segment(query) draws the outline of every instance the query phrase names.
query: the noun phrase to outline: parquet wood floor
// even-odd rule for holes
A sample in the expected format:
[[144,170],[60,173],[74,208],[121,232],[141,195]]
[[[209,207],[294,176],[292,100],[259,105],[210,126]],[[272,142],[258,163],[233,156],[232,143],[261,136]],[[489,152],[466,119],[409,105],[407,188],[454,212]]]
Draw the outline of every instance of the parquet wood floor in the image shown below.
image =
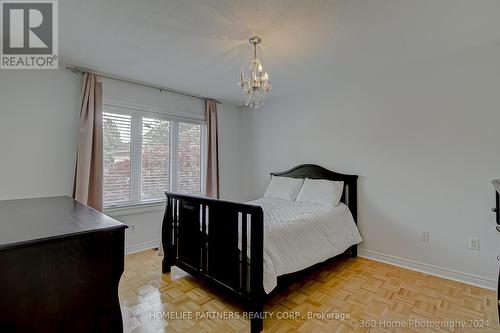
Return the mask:
[[[358,257],[354,259],[342,259],[331,263],[299,280],[274,296],[265,307],[266,314],[271,317],[264,321],[265,332],[279,333],[290,332],[311,332],[315,333],[330,332],[342,333],[351,332],[456,332],[490,333],[500,332],[496,311],[496,292]],[[249,332],[249,321],[243,317],[243,309],[221,297],[194,278],[173,272],[161,275],[161,258],[152,250],[127,256],[119,291],[124,319],[125,332]]]

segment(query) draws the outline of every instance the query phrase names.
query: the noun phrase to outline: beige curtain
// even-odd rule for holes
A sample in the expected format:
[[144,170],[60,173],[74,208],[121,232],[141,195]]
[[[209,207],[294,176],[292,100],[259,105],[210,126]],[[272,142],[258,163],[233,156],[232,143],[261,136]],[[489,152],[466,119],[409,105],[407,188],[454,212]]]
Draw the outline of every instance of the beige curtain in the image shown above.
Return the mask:
[[100,211],[103,211],[103,145],[102,122],[102,83],[98,81],[98,77],[93,74],[85,73],[83,77],[82,97],[79,138],[75,176],[74,197],[77,201],[90,206]]
[[208,146],[207,151],[206,185],[206,195],[215,198],[220,198],[219,187],[219,166],[218,143],[218,131],[217,108],[217,103],[212,100],[206,100],[205,116],[207,127],[207,142]]

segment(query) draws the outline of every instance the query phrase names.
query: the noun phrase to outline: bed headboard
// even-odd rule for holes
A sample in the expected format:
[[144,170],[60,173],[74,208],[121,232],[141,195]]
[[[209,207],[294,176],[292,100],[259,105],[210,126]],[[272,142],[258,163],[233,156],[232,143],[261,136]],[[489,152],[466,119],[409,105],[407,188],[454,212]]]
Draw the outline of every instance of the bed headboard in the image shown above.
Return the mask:
[[277,176],[299,178],[324,179],[334,181],[344,181],[344,189],[341,200],[343,202],[348,206],[355,221],[357,224],[357,175],[351,175],[338,173],[313,164],[303,164],[286,171],[280,172],[274,172],[270,175]]

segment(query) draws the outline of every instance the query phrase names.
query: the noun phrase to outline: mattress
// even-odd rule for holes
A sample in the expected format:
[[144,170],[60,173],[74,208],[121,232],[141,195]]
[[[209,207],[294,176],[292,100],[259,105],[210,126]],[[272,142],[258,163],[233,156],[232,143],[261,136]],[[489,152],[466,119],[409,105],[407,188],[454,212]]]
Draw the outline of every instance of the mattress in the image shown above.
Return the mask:
[[337,206],[301,202],[272,198],[263,198],[247,203],[263,207],[264,216],[264,275],[263,279],[265,292],[270,293],[277,285],[277,277],[286,274],[296,272],[328,259],[344,252],[351,246],[360,243],[362,239],[349,209],[345,204],[341,203]]

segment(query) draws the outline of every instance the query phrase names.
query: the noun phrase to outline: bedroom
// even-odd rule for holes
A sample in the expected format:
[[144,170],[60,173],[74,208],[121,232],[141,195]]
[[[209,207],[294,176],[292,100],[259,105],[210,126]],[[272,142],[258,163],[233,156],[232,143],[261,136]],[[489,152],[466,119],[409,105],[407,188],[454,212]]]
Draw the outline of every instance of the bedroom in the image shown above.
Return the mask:
[[[63,278],[43,276],[77,260],[65,251],[42,252],[10,258],[11,253],[55,235],[69,234],[63,219],[58,232],[51,213],[67,209],[46,209],[19,199],[74,196],[74,190],[101,205],[105,222],[117,226],[116,248],[90,242],[91,249],[121,258],[111,267],[99,258],[80,258],[85,265],[112,268],[115,278],[109,296],[114,320],[110,325],[122,325],[125,332],[174,331],[249,331],[263,325],[264,331],[429,331],[437,325],[454,325],[455,331],[498,332],[499,235],[495,228],[495,188],[490,181],[500,178],[498,149],[500,114],[500,26],[498,1],[390,1],[173,1],[157,2],[65,0],[53,3],[52,12],[33,6],[42,16],[52,14],[52,44],[38,28],[37,15],[25,16],[24,41],[49,44],[57,57],[57,68],[4,68],[0,68],[0,271],[1,298],[0,323],[14,331],[78,331],[77,323],[91,326],[92,306],[106,303],[93,269],[80,268],[78,275],[88,275],[88,286],[76,285]],[[251,246],[260,237],[244,239],[260,219],[258,210],[248,205],[266,194],[296,208],[282,214],[308,215],[300,201],[306,178],[330,180],[325,193],[311,197],[339,204],[333,210],[347,207],[362,239],[356,253],[330,250],[307,227],[294,234],[319,240],[308,246],[290,239],[275,243],[286,248],[278,255],[295,257],[291,244],[304,253],[326,250],[331,258],[310,258],[283,273],[313,267],[277,280],[277,288],[266,298],[260,292],[264,282],[252,277],[251,270],[265,270],[271,229],[263,229],[262,246]],[[168,244],[169,217],[164,192],[188,194],[217,197],[225,201],[195,201],[222,219],[196,211],[175,239],[187,245],[188,261],[177,258],[173,240]],[[247,69],[254,56],[249,37],[261,37],[255,48],[271,87],[260,108],[245,106],[247,96],[240,85],[242,68]],[[19,56],[6,48],[17,35],[4,33],[15,28],[15,16],[27,8],[14,1],[2,1],[2,59]],[[302,174],[288,174],[289,200],[269,189],[272,173],[281,173],[306,163],[325,168],[299,169]],[[37,304],[41,318],[66,318],[61,325],[41,325],[38,315],[20,325],[18,319],[32,309],[21,304]],[[53,293],[73,293],[78,289],[83,297],[78,308],[55,299]],[[187,275],[179,267],[198,256],[203,276]],[[251,292],[250,283],[260,284],[258,297],[238,300],[234,290]],[[273,210],[258,201],[256,207],[264,207],[262,223],[272,224]],[[92,217],[83,216],[78,235],[89,235]],[[325,242],[346,241],[335,228]],[[98,140],[102,128],[102,153],[86,140]],[[32,289],[44,281],[54,287],[38,293]],[[117,331],[101,325],[79,331]],[[222,289],[212,279],[228,273]],[[244,229],[243,215],[233,211],[250,208]],[[157,255],[162,244],[173,257]],[[97,135],[85,136],[89,123]],[[102,119],[84,117],[102,111]],[[94,97],[82,100],[82,89]],[[90,177],[90,172],[102,172],[102,177]],[[74,267],[60,276],[76,273]],[[15,274],[14,265],[26,274]],[[353,183],[355,191],[343,189]],[[256,313],[265,318],[250,318]]]

